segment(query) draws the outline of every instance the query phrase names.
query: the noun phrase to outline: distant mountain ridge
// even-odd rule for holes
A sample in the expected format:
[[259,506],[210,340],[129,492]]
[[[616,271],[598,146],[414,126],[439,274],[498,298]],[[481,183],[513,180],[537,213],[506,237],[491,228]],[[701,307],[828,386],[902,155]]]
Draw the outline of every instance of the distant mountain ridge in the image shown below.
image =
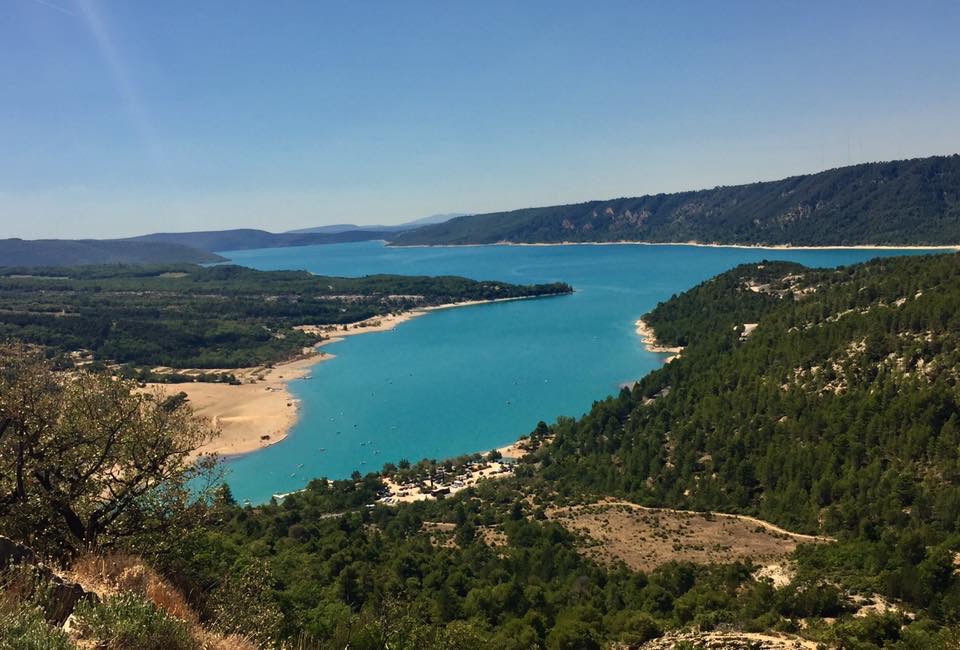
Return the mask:
[[391,245],[438,245],[515,243],[607,242],[628,241],[810,246],[883,244],[890,245],[950,245],[960,243],[960,154],[899,161],[860,164],[781,180],[666,194],[650,195],[466,216],[393,235]]
[[267,231],[254,229],[233,229],[229,230],[184,232],[174,233],[156,233],[134,237],[121,241],[177,244],[211,252],[263,248],[301,246],[386,239],[389,233],[381,231],[355,230],[331,232],[273,233]]
[[5,239],[0,241],[0,267],[37,266],[72,266],[98,264],[164,263],[208,263],[222,261],[226,258],[207,251],[175,243],[142,241],[108,240],[39,240]]
[[443,223],[457,217],[468,216],[468,213],[445,213],[424,217],[400,224],[394,225],[366,225],[362,226],[353,224],[335,224],[287,231],[287,233],[297,234],[306,233],[324,233],[333,234],[351,231],[362,231],[399,232],[413,229],[422,226]]
[[772,181],[708,189],[471,215],[439,214],[392,226],[329,225],[281,233],[255,229],[239,229],[150,234],[118,240],[0,240],[0,266],[55,266],[122,263],[201,263],[221,261],[218,251],[300,246],[385,240],[391,245],[456,245],[508,243],[621,242],[681,243],[690,242],[736,245],[847,246],[859,245],[944,246],[960,245],[960,154],[898,161],[867,163]]

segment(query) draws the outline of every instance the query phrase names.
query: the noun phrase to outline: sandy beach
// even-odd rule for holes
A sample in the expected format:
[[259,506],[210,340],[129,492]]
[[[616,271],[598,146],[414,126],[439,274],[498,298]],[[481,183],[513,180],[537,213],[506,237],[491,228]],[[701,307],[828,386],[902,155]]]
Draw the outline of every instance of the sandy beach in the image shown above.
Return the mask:
[[161,388],[169,394],[186,392],[190,404],[196,414],[208,418],[220,432],[220,436],[197,450],[198,454],[216,454],[228,456],[248,453],[282,441],[299,419],[299,403],[289,391],[288,383],[309,376],[311,366],[336,356],[322,351],[322,347],[352,335],[391,330],[421,313],[405,312],[371,319],[342,326],[302,326],[297,329],[329,337],[317,345],[313,352],[306,354],[301,358],[269,367],[245,368],[228,371],[241,381],[240,385],[206,382],[171,384],[147,384],[148,389]]
[[[162,389],[168,394],[186,393],[190,404],[196,414],[208,418],[220,431],[220,436],[198,450],[198,454],[218,454],[226,456],[249,453],[283,440],[298,420],[299,404],[288,389],[288,382],[308,376],[312,366],[334,356],[323,351],[322,347],[353,335],[394,330],[398,325],[432,311],[512,300],[532,299],[537,296],[481,301],[467,301],[427,307],[415,310],[375,317],[347,325],[300,326],[296,329],[327,337],[311,352],[305,351],[304,357],[270,367],[246,368],[228,371],[240,379],[240,386],[223,383],[201,382],[173,384],[147,384],[147,390]],[[196,372],[219,372],[200,369]]]
[[288,383],[308,376],[312,366],[335,356],[320,350],[325,345],[343,340],[346,336],[392,330],[398,325],[422,314],[418,311],[392,314],[342,326],[302,326],[297,329],[329,337],[318,344],[314,352],[302,358],[270,367],[248,368],[231,371],[242,383],[238,385],[217,383],[148,384],[148,388],[163,388],[169,394],[185,392],[196,414],[209,418],[221,434],[198,450],[198,454],[216,454],[227,456],[249,453],[282,441],[297,422],[299,415],[299,403],[289,391]]
[[473,244],[395,244],[387,242],[391,246],[410,248],[439,248],[497,246],[537,247],[560,246],[610,246],[627,245],[650,246],[684,246],[714,248],[750,249],[767,250],[877,250],[881,251],[894,250],[913,250],[939,252],[960,251],[960,244],[952,245],[876,245],[872,244],[813,246],[796,246],[785,244],[731,244],[693,241],[679,242],[660,242],[625,240],[621,241],[586,242],[573,241],[532,243],[504,240],[493,243]]
[[671,347],[660,344],[657,339],[654,330],[641,318],[635,322],[637,336],[640,336],[645,347],[649,352],[661,354],[667,354],[671,355],[664,362],[669,362],[681,354],[684,348],[680,346]]
[[294,327],[304,332],[330,337],[319,345],[323,345],[341,340],[346,336],[373,332],[392,331],[398,325],[433,311],[519,300],[530,300],[545,296],[520,296],[515,297],[487,300],[472,300],[418,308],[413,310],[369,318],[358,322],[345,325],[305,325]]
[[187,393],[190,405],[196,414],[208,418],[220,432],[219,436],[198,450],[198,454],[236,455],[251,452],[282,440],[297,420],[299,405],[287,388],[287,382],[307,376],[312,366],[332,356],[319,353],[273,367],[248,368],[231,371],[242,383],[238,385],[223,383],[201,382],[173,384],[147,384],[148,389],[160,388],[168,394]]

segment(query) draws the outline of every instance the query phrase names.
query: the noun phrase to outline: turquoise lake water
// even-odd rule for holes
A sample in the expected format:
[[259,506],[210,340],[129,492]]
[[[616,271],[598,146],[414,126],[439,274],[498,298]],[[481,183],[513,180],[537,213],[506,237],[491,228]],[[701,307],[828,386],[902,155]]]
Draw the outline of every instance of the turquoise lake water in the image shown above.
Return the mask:
[[434,248],[391,248],[375,241],[351,244],[223,252],[235,263],[259,269],[304,269],[318,274],[348,276],[387,273],[418,275],[453,275],[518,283],[567,282],[577,289],[573,295],[439,310],[400,325],[394,331],[357,335],[324,348],[337,357],[313,366],[311,378],[290,383],[292,392],[301,400],[301,419],[284,441],[256,452],[227,460],[227,479],[237,499],[261,503],[275,494],[300,489],[313,477],[345,478],[355,470],[365,473],[401,459],[444,458],[504,445],[531,431],[539,420],[550,422],[561,415],[580,416],[596,401],[618,390],[620,384],[639,378],[662,363],[665,356],[646,352],[635,332],[634,322],[657,303],[737,264],[768,259],[789,260],[820,267],[857,263],[880,255],[917,254],[913,251],[832,250],[803,251],[635,245],[531,247],[501,246]]

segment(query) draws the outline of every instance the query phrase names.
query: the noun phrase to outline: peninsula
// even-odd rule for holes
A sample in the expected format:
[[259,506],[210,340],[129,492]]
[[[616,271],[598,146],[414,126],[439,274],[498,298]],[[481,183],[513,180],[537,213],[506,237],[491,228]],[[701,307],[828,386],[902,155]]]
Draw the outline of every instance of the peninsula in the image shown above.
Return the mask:
[[331,357],[321,347],[350,335],[388,330],[430,310],[569,293],[572,289],[564,283],[525,286],[453,277],[370,276],[362,278],[322,277],[299,271],[261,271],[235,266],[204,267],[181,265],[20,268],[0,270],[0,330],[5,336],[45,347],[66,366],[104,368],[115,375],[138,380],[146,391],[166,386],[168,394],[184,393],[197,413],[211,419],[223,434],[200,448],[199,453],[242,454],[281,440],[296,422],[298,405],[286,387],[289,381],[304,377],[315,363]]

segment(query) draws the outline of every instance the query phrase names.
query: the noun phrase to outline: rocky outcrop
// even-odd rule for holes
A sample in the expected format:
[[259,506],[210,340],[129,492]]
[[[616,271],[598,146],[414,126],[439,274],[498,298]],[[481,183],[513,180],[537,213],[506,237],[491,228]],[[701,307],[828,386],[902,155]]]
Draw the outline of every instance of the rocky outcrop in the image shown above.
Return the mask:
[[85,591],[79,584],[64,579],[49,567],[38,561],[33,551],[27,547],[0,535],[0,583],[16,593],[23,600],[35,599],[42,605],[47,621],[58,626],[63,624],[81,601],[96,599],[96,595]]
[[0,571],[4,571],[10,567],[26,563],[33,563],[35,559],[34,553],[27,547],[1,535],[0,537]]

